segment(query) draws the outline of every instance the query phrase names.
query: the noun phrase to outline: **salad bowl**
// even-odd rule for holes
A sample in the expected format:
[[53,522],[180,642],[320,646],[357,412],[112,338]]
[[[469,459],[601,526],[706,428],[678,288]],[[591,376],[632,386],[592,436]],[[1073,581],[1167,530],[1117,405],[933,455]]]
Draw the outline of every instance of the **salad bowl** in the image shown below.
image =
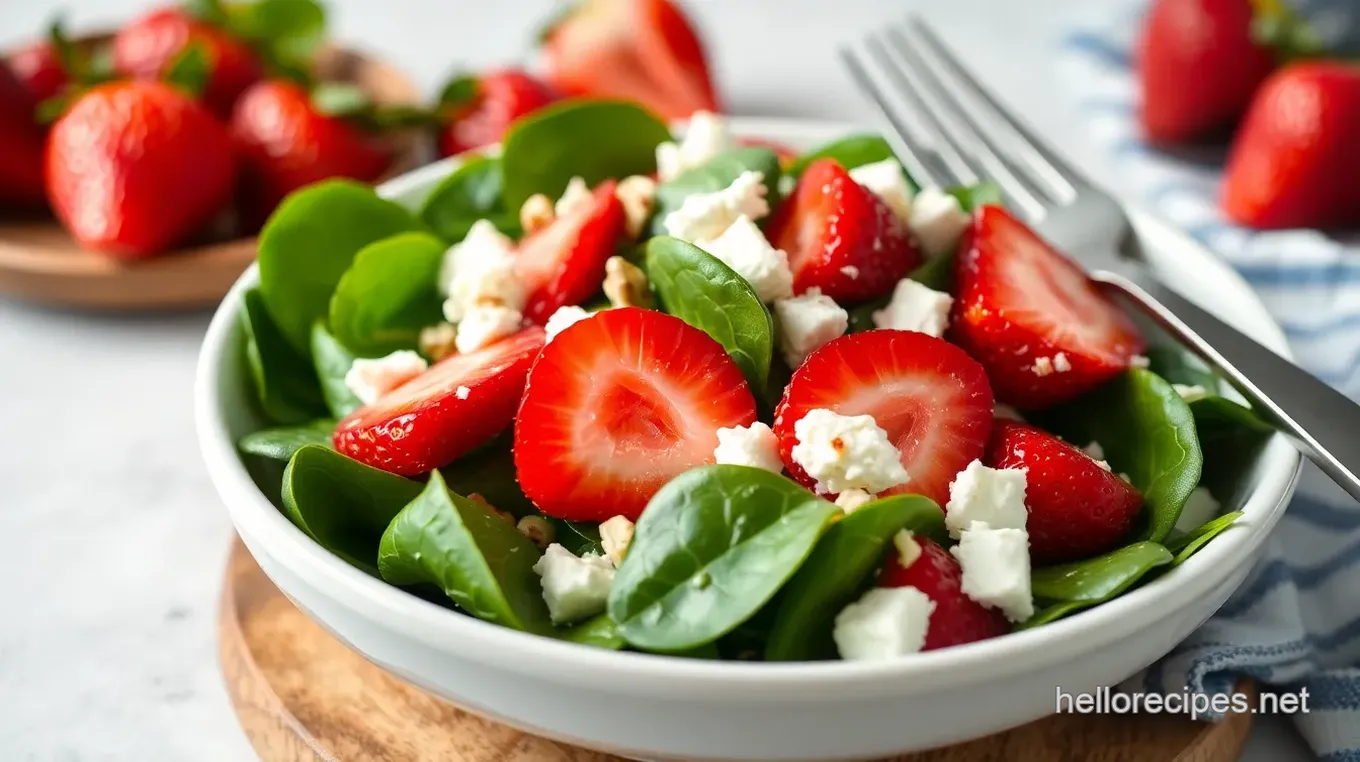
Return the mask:
[[[272,581],[309,616],[359,653],[392,674],[475,713],[544,737],[640,759],[765,760],[870,759],[972,739],[1053,713],[1057,691],[1077,693],[1120,682],[1161,657],[1216,611],[1244,579],[1292,493],[1301,458],[1282,437],[1271,437],[1252,463],[1243,463],[1236,505],[1239,521],[1174,570],[1111,601],[1055,622],[984,641],[887,660],[792,663],[729,662],[593,649],[483,622],[388,585],[329,552],[292,524],[259,487],[235,443],[262,426],[245,369],[244,333],[239,318],[247,291],[260,281],[253,265],[227,295],[209,327],[198,368],[195,407],[200,443],[212,480],[246,546]],[[1131,214],[1154,268],[1187,296],[1282,355],[1289,353],[1282,334],[1243,280],[1176,230],[1136,210]],[[845,125],[733,118],[735,134],[803,149],[850,132]],[[447,159],[381,185],[380,195],[414,209],[457,164]]]

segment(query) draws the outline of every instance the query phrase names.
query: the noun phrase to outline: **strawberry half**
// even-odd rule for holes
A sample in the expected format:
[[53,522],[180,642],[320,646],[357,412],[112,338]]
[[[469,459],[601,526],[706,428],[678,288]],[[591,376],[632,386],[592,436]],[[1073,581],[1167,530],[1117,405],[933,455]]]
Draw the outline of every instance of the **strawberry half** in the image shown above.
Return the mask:
[[1067,561],[1091,557],[1113,549],[1127,536],[1143,503],[1140,493],[1078,448],[1032,426],[1008,420],[998,420],[994,425],[984,463],[991,468],[1027,469],[1025,497],[1031,557],[1035,564]]
[[636,520],[654,493],[675,476],[695,466],[714,462],[718,428],[750,425],[756,418],[755,401],[737,365],[714,339],[676,317],[638,308],[621,308],[602,311],[563,330],[546,346],[531,371],[515,427],[514,458],[521,489],[545,514],[573,521],[602,521],[618,514]]
[[769,238],[774,246],[787,252],[794,277],[794,291],[801,294],[814,286],[838,302],[865,301],[888,293],[902,277],[922,262],[923,254],[903,223],[875,194],[861,186],[832,158],[813,162],[800,178],[792,194],[780,205],[769,225]]
[[839,337],[813,352],[793,374],[775,414],[774,430],[780,441],[781,456],[791,475],[810,489],[815,483],[791,457],[796,440],[795,423],[811,410],[824,408],[843,415],[871,415],[901,453],[901,462],[910,477],[907,483],[888,490],[887,494],[920,493],[944,505],[948,498],[948,488],[955,475],[983,454],[993,417],[993,397],[983,368],[960,349],[940,339],[922,333],[893,330],[875,330]]
[[909,553],[908,562],[905,566],[900,548],[894,548],[877,581],[879,587],[890,588],[911,586],[922,592],[934,602],[935,608],[931,614],[922,651],[964,644],[1006,634],[1011,629],[1004,615],[998,610],[988,608],[974,601],[962,592],[962,569],[960,563],[944,548],[928,538],[913,535],[909,542],[915,545],[917,553]]
[[1134,324],[1089,280],[1082,269],[1048,244],[1003,208],[989,205],[978,210],[960,246],[957,273],[958,291],[953,308],[950,337],[986,368],[998,401],[1025,409],[1043,408],[1071,399],[1102,384],[1127,368],[1132,358],[1143,350],[1145,344]]
[[512,422],[531,364],[545,342],[544,330],[532,326],[475,352],[453,355],[435,364],[427,371],[341,420],[332,436],[336,451],[376,468],[411,477],[445,465],[490,440]]
[[616,251],[617,244],[625,230],[626,217],[621,203],[615,195],[616,182],[608,179],[593,190],[593,204],[574,215],[559,218],[547,227],[523,239],[518,246],[514,271],[528,292],[524,315],[541,325],[561,306],[579,304],[598,291],[605,275],[605,263]]
[[521,69],[505,69],[483,73],[475,77],[459,77],[447,86],[439,107],[448,121],[440,130],[438,142],[440,156],[451,156],[500,141],[510,124],[519,118],[553,102],[556,96],[547,86]]

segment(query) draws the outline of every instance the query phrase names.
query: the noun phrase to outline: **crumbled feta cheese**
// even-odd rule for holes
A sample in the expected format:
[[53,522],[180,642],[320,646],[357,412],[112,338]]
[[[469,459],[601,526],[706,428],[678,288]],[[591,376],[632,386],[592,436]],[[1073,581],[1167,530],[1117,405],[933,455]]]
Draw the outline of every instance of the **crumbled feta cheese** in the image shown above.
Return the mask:
[[931,614],[935,608],[934,602],[924,593],[912,586],[891,588],[873,587],[857,601],[848,605],[836,616],[833,637],[842,660],[872,660],[887,659],[920,651],[924,644]]
[[1091,458],[1097,460],[1103,460],[1105,457],[1103,446],[1097,441],[1092,441],[1085,446],[1082,450]]
[[1027,531],[1014,528],[993,528],[982,522],[974,521],[963,531],[958,544],[950,552],[959,560],[963,573],[961,588],[963,593],[980,604],[1000,609],[1011,622],[1023,622],[1033,615],[1033,600],[1031,592],[1030,563]]
[[1126,473],[1121,472],[1116,475],[1121,479],[1121,480],[1128,484],[1132,485],[1131,477]]
[[574,216],[590,208],[593,204],[593,195],[588,184],[582,177],[574,176],[569,181],[563,193],[554,206],[555,216],[559,218]]
[[383,357],[374,359],[356,358],[345,375],[344,383],[364,405],[372,403],[382,396],[424,372],[428,367],[427,361],[414,351],[400,350]]
[[443,314],[448,322],[455,323],[462,321],[469,310],[481,306],[501,306],[517,311],[523,308],[527,296],[524,287],[515,272],[512,243],[488,222],[482,219],[473,225],[464,241],[451,247],[444,257],[441,269],[441,278],[447,298],[443,304]]
[[669,235],[691,242],[712,240],[718,237],[742,214],[755,221],[767,216],[770,210],[766,199],[767,189],[763,181],[763,173],[756,171],[744,171],[725,189],[711,193],[696,193],[686,197],[680,208],[666,215],[663,225]]
[[592,313],[578,306],[566,305],[559,308],[549,317],[544,326],[546,334],[546,341],[550,342],[558,334],[563,330],[581,320],[591,317]]
[[441,263],[438,285],[441,295],[448,297],[455,294],[456,279],[460,277],[460,273],[476,267],[479,262],[486,260],[497,260],[513,253],[513,241],[500,232],[493,223],[485,219],[474,222],[462,242],[453,245],[444,253]]
[[953,250],[970,222],[970,217],[962,208],[957,198],[937,188],[924,188],[912,200],[910,226],[928,256],[943,255]]
[[650,176],[634,175],[625,178],[617,184],[615,194],[624,208],[627,232],[630,238],[637,238],[651,216],[654,208],[657,183]]
[[521,327],[523,318],[519,310],[497,305],[475,306],[467,311],[457,326],[456,346],[461,353],[473,352],[491,344],[499,339],[517,332]]
[[1041,356],[1035,358],[1031,371],[1036,376],[1041,377],[1045,377],[1055,372],[1055,367],[1052,358]]
[[1204,486],[1197,486],[1191,493],[1184,506],[1175,526],[1176,532],[1189,533],[1215,518],[1220,514],[1221,508],[1220,504]]
[[598,528],[600,534],[602,547],[606,555],[616,568],[620,566],[625,556],[634,534],[635,524],[625,516],[617,515],[601,523]]
[[974,460],[956,476],[950,486],[950,496],[946,506],[945,525],[955,539],[971,523],[984,522],[995,528],[1024,529],[1027,521],[1027,511],[1025,506],[1026,474],[1025,469],[995,469],[984,466],[980,460]]
[[1150,367],[1150,359],[1143,355],[1135,355],[1130,360],[1130,366],[1134,368],[1145,369]]
[[853,280],[858,278],[860,273],[859,268],[853,265],[847,265],[840,268],[840,272]]
[[890,301],[885,308],[874,312],[872,318],[875,328],[915,331],[938,337],[942,336],[948,325],[949,314],[953,301],[952,297],[908,278],[904,278],[896,284]]
[[841,508],[847,516],[867,504],[875,499],[873,495],[864,489],[855,489],[845,490],[838,494],[834,504]]
[[455,340],[456,336],[456,328],[450,322],[441,322],[434,325],[422,328],[418,337],[418,347],[421,354],[436,362],[456,352]]
[[1011,406],[1000,403],[994,404],[994,418],[1012,420],[1020,422],[1025,422],[1018,410]]
[[615,571],[612,564],[607,557],[591,554],[581,557],[576,556],[560,544],[552,543],[532,568],[541,577],[542,595],[554,624],[565,624],[579,621],[595,615],[605,610]]
[[1054,371],[1060,373],[1070,371],[1072,367],[1066,354],[1062,352],[1057,352],[1052,359]]
[[830,341],[844,334],[848,327],[848,313],[829,297],[822,295],[820,289],[812,288],[800,296],[774,301],[774,312],[780,328],[780,344],[785,359],[791,369],[797,369],[813,351]]
[[721,117],[706,111],[697,111],[691,116],[684,139],[678,143],[668,141],[657,146],[656,155],[659,179],[664,182],[672,179],[687,170],[705,163],[721,152],[733,146],[725,121]]
[[910,477],[901,464],[901,454],[888,438],[887,434],[870,415],[845,416],[826,409],[813,409],[793,424],[797,442],[792,449],[792,457],[816,482],[815,491],[819,493],[838,493],[848,489],[861,488],[873,494],[907,482]]
[[458,400],[466,400],[469,398],[471,391],[469,387],[460,384],[455,390],[455,395]]
[[1208,391],[1201,385],[1192,385],[1172,384],[1173,388],[1184,401],[1188,403],[1203,399],[1208,396]]
[[713,454],[717,463],[722,464],[749,466],[763,469],[776,473],[782,472],[783,466],[779,451],[778,441],[771,428],[763,422],[757,422],[745,427],[728,427],[717,429],[718,444]]
[[906,569],[913,565],[922,554],[921,544],[910,530],[902,529],[894,535],[893,542],[898,554],[898,561],[901,568]]
[[849,171],[851,178],[881,198],[888,207],[904,222],[910,222],[913,193],[907,183],[900,164],[895,158],[889,158],[881,161],[859,166]]
[[697,242],[699,246],[729,267],[748,282],[763,303],[791,297],[793,276],[789,266],[787,254],[771,245],[757,226],[749,217],[741,215],[721,235],[711,241]]

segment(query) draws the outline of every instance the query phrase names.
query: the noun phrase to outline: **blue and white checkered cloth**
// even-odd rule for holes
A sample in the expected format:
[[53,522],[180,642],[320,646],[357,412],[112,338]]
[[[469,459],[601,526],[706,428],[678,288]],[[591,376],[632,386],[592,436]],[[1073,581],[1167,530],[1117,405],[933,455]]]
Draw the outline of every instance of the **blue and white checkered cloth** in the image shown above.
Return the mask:
[[[1208,622],[1141,677],[1143,690],[1228,692],[1242,675],[1283,692],[1308,688],[1310,713],[1295,715],[1296,726],[1320,758],[1329,762],[1360,762],[1360,507],[1310,465],[1305,470],[1298,495],[1268,543],[1265,557],[1227,604]],[[1169,158],[1147,148],[1139,139],[1132,46],[1146,4],[1141,0],[1099,3],[1062,38],[1059,66],[1095,144],[1108,152],[1127,186],[1138,190],[1158,213],[1184,229],[1228,261],[1252,284],[1285,331],[1299,363],[1354,398],[1360,398],[1360,235],[1338,238],[1311,231],[1256,232],[1231,225],[1217,210],[1218,166]],[[1360,4],[1353,0],[1314,0],[1298,4],[1330,43],[1348,48],[1360,46]]]

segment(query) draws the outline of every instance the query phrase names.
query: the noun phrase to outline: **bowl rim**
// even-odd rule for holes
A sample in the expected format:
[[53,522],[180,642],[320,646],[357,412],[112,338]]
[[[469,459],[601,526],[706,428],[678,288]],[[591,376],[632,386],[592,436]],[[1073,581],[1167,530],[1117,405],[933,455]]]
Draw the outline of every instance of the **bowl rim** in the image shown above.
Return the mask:
[[[398,621],[407,636],[467,659],[564,684],[589,682],[640,695],[657,692],[660,685],[668,695],[757,699],[778,702],[901,693],[905,685],[915,690],[995,679],[1036,670],[1127,638],[1144,624],[1175,616],[1252,560],[1287,504],[1301,468],[1302,456],[1278,434],[1266,445],[1256,486],[1243,507],[1242,529],[1223,533],[1175,571],[1115,599],[1044,626],[970,644],[883,661],[861,662],[835,661],[781,663],[712,661],[591,648],[506,628],[422,600],[365,573],[322,548],[278,511],[251,479],[226,428],[219,391],[243,293],[259,281],[254,264],[236,282],[215,313],[206,334],[196,371],[194,403],[198,439],[210,477],[252,554],[267,553],[310,586],[367,619],[391,630]],[[729,120],[734,134],[787,141],[814,142],[866,130],[853,124],[795,119],[755,119],[734,117]],[[1232,292],[1239,301],[1246,298],[1265,327],[1252,333],[1265,344],[1288,357],[1284,335],[1249,286],[1225,262],[1195,246],[1196,267],[1219,279],[1219,293]],[[445,159],[393,179],[378,189],[386,198],[418,194],[449,172],[457,162]],[[1142,211],[1129,209],[1137,223],[1182,235]]]

